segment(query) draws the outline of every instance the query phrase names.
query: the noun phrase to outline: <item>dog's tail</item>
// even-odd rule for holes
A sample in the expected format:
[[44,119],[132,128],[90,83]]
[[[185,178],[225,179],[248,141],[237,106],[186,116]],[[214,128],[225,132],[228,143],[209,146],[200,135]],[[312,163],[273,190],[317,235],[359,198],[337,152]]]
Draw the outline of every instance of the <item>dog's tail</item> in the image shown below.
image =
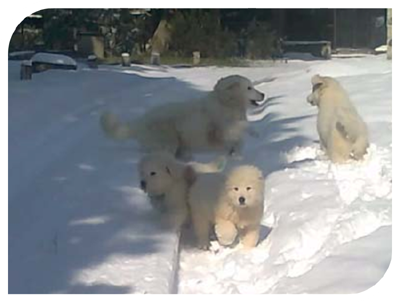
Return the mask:
[[106,113],[103,113],[100,119],[100,123],[103,130],[106,134],[108,136],[114,139],[123,140],[127,139],[132,138],[135,136],[134,129],[132,129],[132,126],[127,123],[122,123],[119,121],[117,116],[109,112],[104,112]]
[[369,146],[369,142],[367,136],[360,136],[353,145],[352,147],[351,156],[356,160],[362,160],[367,152]]
[[191,162],[187,163],[193,168],[195,172],[200,173],[212,173],[219,172],[223,171],[226,165],[227,161],[226,156],[221,156],[215,159],[215,160],[208,163]]

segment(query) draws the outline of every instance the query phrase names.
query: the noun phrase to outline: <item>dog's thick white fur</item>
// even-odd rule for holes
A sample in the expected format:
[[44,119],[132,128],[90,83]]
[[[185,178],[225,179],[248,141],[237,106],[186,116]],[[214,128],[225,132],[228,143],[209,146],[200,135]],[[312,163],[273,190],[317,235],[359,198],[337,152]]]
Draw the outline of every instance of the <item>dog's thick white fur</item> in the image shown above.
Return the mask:
[[256,90],[250,80],[242,76],[232,75],[219,80],[212,91],[203,98],[179,103],[169,103],[152,109],[131,123],[121,123],[116,116],[108,112],[103,114],[100,120],[102,128],[107,135],[116,139],[125,139],[132,138],[137,140],[141,145],[150,150],[166,150],[181,158],[190,157],[192,152],[216,150],[239,154],[242,144],[242,138],[247,127],[246,109],[248,105],[258,106],[264,99],[264,94]]
[[143,157],[139,163],[140,185],[142,189],[147,193],[153,206],[161,211],[164,216],[164,222],[167,227],[178,228],[184,224],[188,217],[188,206],[187,201],[188,189],[194,182],[198,173],[208,173],[221,171],[225,164],[225,159],[221,157],[210,163],[202,163],[192,162],[186,163],[179,161],[171,154],[167,152],[154,152]]
[[197,240],[198,247],[204,249],[208,249],[210,244],[209,239],[210,226],[215,226],[215,233],[221,245],[232,245],[239,234],[242,243],[245,248],[251,248],[257,245],[259,237],[260,223],[263,215],[264,203],[264,178],[262,173],[258,168],[248,165],[242,165],[234,168],[225,174],[223,173],[215,173],[199,175],[196,181],[192,186],[189,193],[189,205],[191,209],[192,222]]
[[311,80],[313,89],[312,93],[307,97],[307,101],[312,105],[318,107],[317,128],[322,149],[325,150],[330,160],[335,163],[343,163],[350,159],[361,160],[366,153],[369,145],[368,133],[366,125],[351,102],[347,93],[338,81],[330,77],[325,77],[318,75],[314,75]]

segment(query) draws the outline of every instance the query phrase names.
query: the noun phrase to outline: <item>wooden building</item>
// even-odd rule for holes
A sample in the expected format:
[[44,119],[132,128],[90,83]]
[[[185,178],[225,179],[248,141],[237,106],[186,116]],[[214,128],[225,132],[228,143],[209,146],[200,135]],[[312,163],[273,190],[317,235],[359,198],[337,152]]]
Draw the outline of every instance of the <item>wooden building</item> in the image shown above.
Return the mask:
[[307,41],[327,40],[332,42],[332,49],[338,49],[342,48],[351,49],[373,49],[381,45],[386,44],[387,37],[386,18],[387,18],[386,9],[276,9],[274,13],[273,23],[277,30],[278,34],[288,40]]

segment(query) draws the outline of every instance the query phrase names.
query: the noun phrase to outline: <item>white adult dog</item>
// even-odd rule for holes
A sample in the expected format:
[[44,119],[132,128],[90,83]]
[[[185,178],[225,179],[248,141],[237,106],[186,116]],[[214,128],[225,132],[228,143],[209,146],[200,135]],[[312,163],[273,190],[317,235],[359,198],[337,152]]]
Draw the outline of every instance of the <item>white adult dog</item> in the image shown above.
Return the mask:
[[312,105],[318,107],[317,128],[322,149],[325,150],[330,160],[336,163],[343,163],[350,159],[361,160],[366,153],[369,145],[368,137],[368,133],[366,125],[351,102],[346,92],[338,81],[330,77],[323,77],[319,75],[312,76],[312,93],[307,97],[307,101]]
[[190,157],[192,152],[214,150],[223,151],[227,153],[240,153],[242,145],[243,136],[248,124],[246,116],[246,110],[249,105],[258,106],[264,101],[264,94],[255,89],[251,81],[243,76],[232,75],[219,80],[212,91],[204,98],[185,102],[164,104],[149,111],[131,123],[121,123],[116,116],[108,112],[101,115],[101,126],[106,134],[115,139],[136,139],[141,145],[150,150],[166,150],[179,157]]

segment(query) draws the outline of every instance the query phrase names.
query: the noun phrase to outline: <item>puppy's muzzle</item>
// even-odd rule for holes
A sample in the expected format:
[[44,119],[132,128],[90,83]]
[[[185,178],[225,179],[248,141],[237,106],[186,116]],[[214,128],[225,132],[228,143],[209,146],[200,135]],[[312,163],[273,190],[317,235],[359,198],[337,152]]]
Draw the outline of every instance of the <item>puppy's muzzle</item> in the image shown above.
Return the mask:
[[240,198],[239,196],[238,202],[239,200],[239,204],[242,205],[240,206],[245,205],[245,201],[246,201],[244,197],[242,195]]
[[316,106],[315,100],[314,99],[312,95],[309,95],[307,98],[307,102],[312,106]]
[[146,185],[147,187],[146,181],[142,180],[140,182],[140,186],[143,191],[146,191]]

